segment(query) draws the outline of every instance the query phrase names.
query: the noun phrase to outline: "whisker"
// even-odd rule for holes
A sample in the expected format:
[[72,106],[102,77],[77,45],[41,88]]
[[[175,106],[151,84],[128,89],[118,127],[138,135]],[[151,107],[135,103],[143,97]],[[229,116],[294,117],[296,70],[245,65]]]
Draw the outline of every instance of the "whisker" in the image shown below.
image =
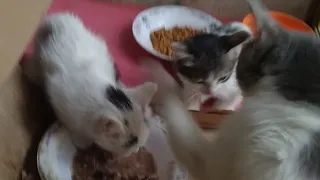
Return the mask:
[[195,98],[198,98],[195,100],[199,100],[200,96],[201,98],[201,93],[198,92],[194,94],[188,98],[187,102],[189,102]]

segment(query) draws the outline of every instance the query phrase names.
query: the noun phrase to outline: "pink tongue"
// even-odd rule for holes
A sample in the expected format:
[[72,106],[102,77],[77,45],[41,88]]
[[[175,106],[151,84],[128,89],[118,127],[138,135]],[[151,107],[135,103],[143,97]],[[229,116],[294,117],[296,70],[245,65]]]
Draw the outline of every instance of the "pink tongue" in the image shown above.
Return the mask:
[[[212,97],[212,98],[207,99],[206,101],[201,104],[200,109],[201,112],[210,113],[208,112],[213,112],[215,108],[214,109],[214,104],[217,99]],[[235,108],[234,111],[236,111],[240,109],[242,104],[242,100]]]
[[200,111],[203,112],[212,112],[214,108],[215,107],[213,107],[216,100],[216,99],[212,97],[212,98],[207,99],[206,101],[201,104]]

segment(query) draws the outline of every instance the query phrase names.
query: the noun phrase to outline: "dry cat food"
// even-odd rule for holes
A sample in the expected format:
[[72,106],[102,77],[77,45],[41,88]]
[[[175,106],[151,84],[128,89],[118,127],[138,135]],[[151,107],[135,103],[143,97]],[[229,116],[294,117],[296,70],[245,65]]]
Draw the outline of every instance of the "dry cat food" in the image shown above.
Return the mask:
[[72,180],[158,180],[157,169],[152,154],[145,149],[146,148],[141,148],[138,152],[130,156],[119,159],[114,159],[111,153],[103,150],[95,146],[78,152],[74,158],[73,163],[73,173]]
[[171,43],[177,41],[183,41],[191,37],[204,32],[204,30],[189,28],[191,27],[175,27],[171,29],[168,29],[162,28],[158,30],[151,33],[150,36],[153,48],[162,54],[169,56],[173,56],[172,55]]

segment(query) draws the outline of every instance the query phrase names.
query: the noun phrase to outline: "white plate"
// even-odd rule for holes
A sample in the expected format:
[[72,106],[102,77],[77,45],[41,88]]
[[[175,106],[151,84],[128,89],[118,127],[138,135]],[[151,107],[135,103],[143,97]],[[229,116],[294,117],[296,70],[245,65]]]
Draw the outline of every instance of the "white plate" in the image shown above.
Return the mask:
[[[42,180],[72,180],[72,164],[74,155],[77,151],[70,138],[68,132],[62,126],[58,124],[54,124],[45,134],[41,141],[39,145],[37,157],[38,170]],[[150,123],[150,135],[145,147],[152,153],[157,165],[158,174],[160,180],[187,180],[187,173],[180,168],[178,166],[175,162],[173,156],[167,143],[164,130],[160,118],[154,118],[154,121]]]
[[223,24],[215,18],[208,14],[199,10],[187,7],[175,5],[166,5],[164,6],[159,6],[150,8],[143,11],[138,14],[134,20],[132,27],[133,35],[139,45],[147,51],[157,57],[166,60],[170,60],[170,56],[163,55],[156,51],[152,46],[150,38],[150,34],[154,31],[163,28],[172,28],[176,26],[180,26],[181,27],[186,26],[191,27],[197,29],[206,29],[208,32],[212,26]]

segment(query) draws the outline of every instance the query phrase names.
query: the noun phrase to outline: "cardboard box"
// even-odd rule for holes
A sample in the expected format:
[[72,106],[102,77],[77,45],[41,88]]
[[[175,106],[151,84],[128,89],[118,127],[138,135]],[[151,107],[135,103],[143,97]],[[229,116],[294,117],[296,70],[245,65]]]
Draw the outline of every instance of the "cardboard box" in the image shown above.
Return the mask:
[[24,48],[34,32],[42,14],[44,13],[50,4],[50,0],[31,0],[27,1],[15,0],[2,0],[0,3],[0,20],[1,24],[0,29],[0,81],[1,85],[0,94],[0,140],[1,144],[0,149],[0,168],[1,180],[16,180],[31,143],[32,138],[37,130],[45,123],[36,123],[44,120],[48,113],[39,112],[44,109],[42,103],[41,96],[36,95],[39,92],[29,89],[22,79],[21,72],[18,62]]
[[[50,4],[50,0],[31,0],[27,1],[15,0],[2,0],[0,3],[0,19],[1,23],[0,32],[0,124],[0,170],[1,180],[17,180],[23,166],[29,172],[33,172],[37,171],[36,166],[36,148],[43,132],[51,123],[55,117],[47,102],[45,97],[40,90],[32,86],[28,85],[21,73],[20,67],[18,63],[23,50],[31,38],[42,16],[46,11]],[[195,118],[199,120],[201,124],[206,124],[210,127],[213,118],[221,119],[220,115],[198,113],[194,113]],[[219,124],[220,120],[213,123]]]

